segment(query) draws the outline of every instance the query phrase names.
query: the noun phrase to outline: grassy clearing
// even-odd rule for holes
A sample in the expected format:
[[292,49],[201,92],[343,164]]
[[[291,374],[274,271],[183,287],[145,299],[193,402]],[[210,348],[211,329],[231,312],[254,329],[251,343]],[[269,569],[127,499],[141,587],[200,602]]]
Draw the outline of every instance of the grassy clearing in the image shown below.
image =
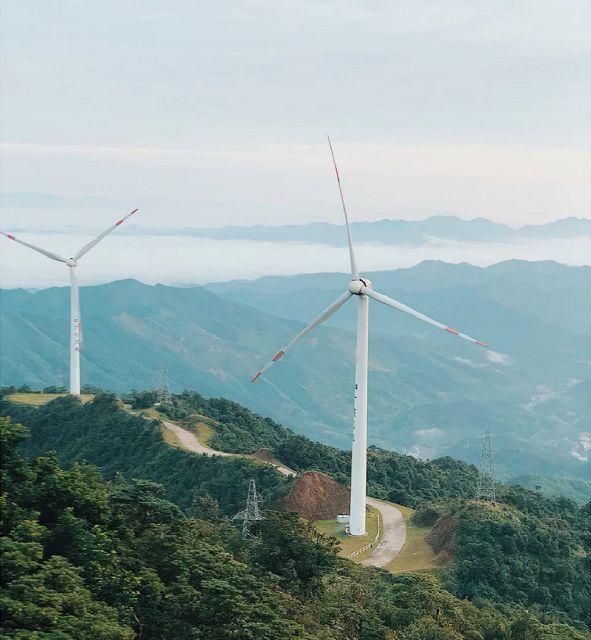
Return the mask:
[[169,429],[164,426],[161,427],[161,432],[164,440],[168,445],[176,447],[184,448],[183,445],[177,436]]
[[184,420],[182,420],[179,424],[185,428],[193,432],[201,444],[208,446],[214,434],[213,426],[216,422],[211,419],[199,414],[195,414],[190,416]]
[[427,536],[430,531],[430,527],[420,527],[414,524],[411,520],[414,510],[404,506],[398,505],[394,505],[402,512],[406,526],[406,538],[405,543],[398,556],[384,568],[393,573],[434,571],[446,565],[448,561],[447,559],[437,556],[426,540]]
[[132,410],[132,412],[139,416],[151,419],[160,420],[166,420],[168,419],[166,415],[161,413],[156,409],[152,407],[149,408]]
[[[364,546],[368,544],[374,540],[378,530],[378,524],[381,518],[379,511],[372,507],[368,507],[368,511],[366,521],[366,528],[367,532],[365,536],[348,536],[345,531],[346,525],[337,523],[336,520],[330,520],[316,521],[315,525],[320,531],[326,535],[336,538],[340,544],[339,555],[345,557]],[[371,553],[371,548],[368,551],[358,555],[353,559],[358,562],[362,560]]]
[[[70,395],[66,393],[57,393],[53,394],[45,393],[16,393],[7,396],[7,399],[12,402],[36,406],[41,406],[57,398]],[[85,403],[90,401],[94,398],[92,394],[81,394],[80,397],[81,402]]]
[[208,445],[214,433],[213,429],[205,423],[201,421],[195,423],[194,427],[194,431],[197,438],[202,444]]

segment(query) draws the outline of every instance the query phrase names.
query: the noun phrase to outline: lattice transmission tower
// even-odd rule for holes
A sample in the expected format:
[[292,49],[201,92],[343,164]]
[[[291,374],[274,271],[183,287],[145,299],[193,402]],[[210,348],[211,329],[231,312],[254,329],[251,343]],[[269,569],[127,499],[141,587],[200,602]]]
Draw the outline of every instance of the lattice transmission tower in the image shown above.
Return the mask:
[[476,492],[476,500],[496,501],[494,468],[494,458],[492,450],[490,431],[487,430],[483,438],[478,476]]
[[250,479],[246,504],[246,508],[242,510],[233,517],[233,520],[242,520],[242,538],[247,539],[258,540],[257,536],[251,532],[251,527],[253,523],[264,519],[260,511],[260,507],[259,506],[262,501],[262,497],[258,493],[256,489],[256,484],[254,479]]
[[158,383],[157,396],[157,404],[165,403],[169,403],[171,399],[169,388],[169,383],[168,370],[163,367],[160,371],[160,378]]

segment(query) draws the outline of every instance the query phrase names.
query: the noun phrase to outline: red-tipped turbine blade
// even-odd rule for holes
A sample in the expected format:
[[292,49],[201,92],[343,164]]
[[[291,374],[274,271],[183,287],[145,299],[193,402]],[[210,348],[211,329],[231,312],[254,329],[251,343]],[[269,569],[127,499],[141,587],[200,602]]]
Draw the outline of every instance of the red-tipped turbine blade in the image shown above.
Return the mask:
[[466,340],[484,347],[489,347],[487,343],[475,339],[449,326],[439,322],[412,308],[394,299],[366,287],[362,287],[361,293],[375,300],[412,316],[420,320],[454,335]]
[[105,237],[109,234],[136,212],[139,210],[136,208],[127,214],[122,218],[108,228],[87,244],[75,255],[75,259],[77,260],[87,253],[89,251]]

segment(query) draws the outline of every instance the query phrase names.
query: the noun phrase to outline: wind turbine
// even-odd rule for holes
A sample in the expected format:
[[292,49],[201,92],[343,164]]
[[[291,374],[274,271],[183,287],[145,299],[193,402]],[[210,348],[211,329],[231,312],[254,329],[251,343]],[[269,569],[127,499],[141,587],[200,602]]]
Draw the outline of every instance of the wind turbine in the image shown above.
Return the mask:
[[483,347],[489,347],[486,343],[475,339],[431,318],[420,312],[388,296],[374,291],[371,282],[366,278],[360,276],[355,257],[348,215],[343,194],[340,177],[331,142],[329,137],[328,142],[335,172],[346,226],[352,279],[349,283],[346,291],[342,294],[286,345],[251,379],[253,383],[275,362],[288,352],[293,346],[318,326],[326,321],[342,307],[351,297],[356,296],[358,301],[355,380],[350,501],[350,517],[349,534],[356,536],[365,535],[367,438],[367,390],[368,368],[368,322],[369,298],[403,312],[442,330]]
[[79,287],[76,272],[79,259],[91,250],[97,244],[138,210],[134,209],[80,249],[74,257],[67,259],[57,254],[19,239],[11,234],[0,232],[0,234],[14,241],[32,249],[53,260],[64,263],[68,266],[70,277],[70,384],[69,389],[71,394],[80,395],[80,350],[82,346],[82,329],[79,298]]

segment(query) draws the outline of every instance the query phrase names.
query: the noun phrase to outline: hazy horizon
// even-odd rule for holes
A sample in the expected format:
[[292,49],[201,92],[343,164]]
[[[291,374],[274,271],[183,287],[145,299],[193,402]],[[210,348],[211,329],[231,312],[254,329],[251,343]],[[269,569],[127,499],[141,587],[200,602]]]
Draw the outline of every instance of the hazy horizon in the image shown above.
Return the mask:
[[[295,242],[257,242],[250,240],[215,240],[191,236],[131,236],[114,233],[81,260],[78,272],[81,285],[103,283],[132,277],[148,284],[195,285],[238,279],[254,279],[268,275],[296,275],[301,273],[348,272],[348,254],[345,248],[318,244]],[[415,245],[375,244],[357,243],[356,252],[362,272],[410,267],[426,260],[439,260],[452,263],[465,262],[478,266],[488,266],[508,259],[539,260],[552,260],[572,266],[591,265],[591,237],[533,240],[521,242],[466,242],[436,240]],[[6,239],[2,239],[2,258],[0,262],[0,288],[43,288],[68,284],[68,275],[65,266]],[[73,254],[90,239],[93,235],[43,234],[19,234],[20,238],[56,252],[66,257]]]
[[[483,217],[510,224],[541,223],[557,217],[588,215],[591,205],[589,178],[591,129],[591,4],[575,0],[566,8],[548,0],[480,4],[459,0],[442,5],[427,1],[408,7],[395,3],[231,1],[222,5],[154,0],[144,7],[107,0],[99,4],[42,2],[32,12],[27,3],[3,2],[1,29],[0,186],[3,194],[32,193],[41,196],[30,210],[1,207],[4,226],[65,225],[73,212],[84,221],[95,214],[142,207],[145,225],[202,226],[238,224],[284,224],[314,220],[340,221],[337,191],[325,136],[332,135],[352,218],[423,217],[436,213]],[[50,207],[55,198],[70,201],[70,211]]]

